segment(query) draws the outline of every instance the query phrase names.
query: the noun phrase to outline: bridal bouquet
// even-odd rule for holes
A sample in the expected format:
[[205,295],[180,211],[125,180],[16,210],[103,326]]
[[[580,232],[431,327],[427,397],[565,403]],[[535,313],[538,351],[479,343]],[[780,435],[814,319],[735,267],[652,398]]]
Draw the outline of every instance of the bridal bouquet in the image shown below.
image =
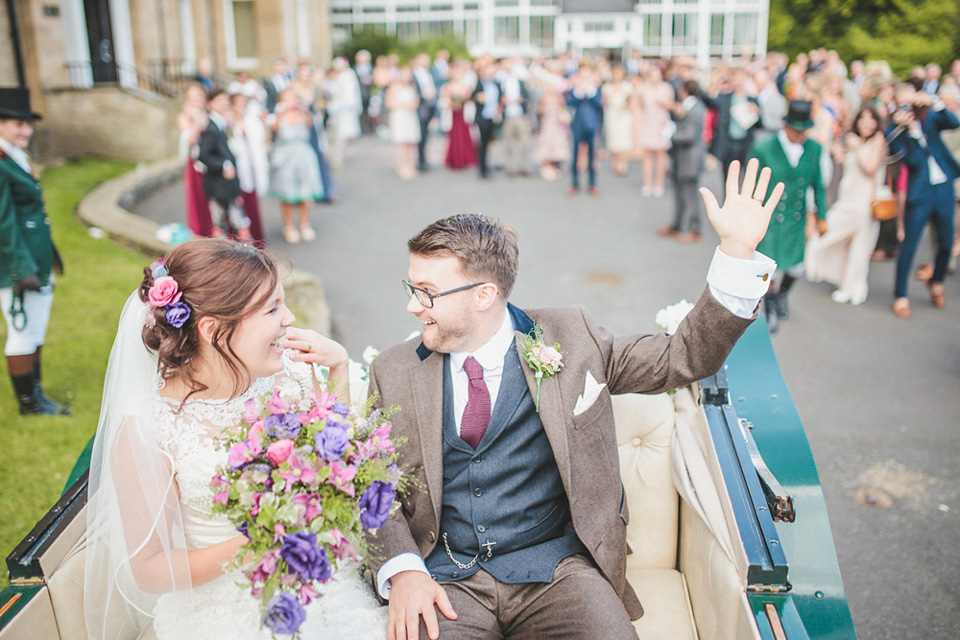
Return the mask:
[[247,400],[240,424],[225,431],[222,441],[229,452],[226,467],[221,467],[211,481],[215,513],[225,514],[249,540],[237,553],[233,566],[243,573],[253,596],[260,599],[264,623],[274,634],[295,634],[306,617],[305,606],[321,594],[317,587],[331,579],[338,562],[348,558],[358,560],[364,553],[363,531],[382,527],[394,506],[399,473],[388,411],[370,410],[372,402],[353,408],[325,390],[318,397],[312,391],[305,395],[298,384],[282,384],[263,397]]

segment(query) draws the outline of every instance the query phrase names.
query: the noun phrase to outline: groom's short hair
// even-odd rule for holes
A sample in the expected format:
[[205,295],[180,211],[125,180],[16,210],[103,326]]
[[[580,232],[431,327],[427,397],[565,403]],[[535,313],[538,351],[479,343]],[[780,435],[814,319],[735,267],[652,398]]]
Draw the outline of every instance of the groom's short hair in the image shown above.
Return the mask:
[[472,279],[489,280],[495,282],[504,298],[508,298],[516,280],[518,269],[518,234],[516,229],[497,220],[477,214],[460,214],[436,221],[408,241],[408,249],[411,254],[427,256],[446,253],[452,254],[459,260],[462,274]]

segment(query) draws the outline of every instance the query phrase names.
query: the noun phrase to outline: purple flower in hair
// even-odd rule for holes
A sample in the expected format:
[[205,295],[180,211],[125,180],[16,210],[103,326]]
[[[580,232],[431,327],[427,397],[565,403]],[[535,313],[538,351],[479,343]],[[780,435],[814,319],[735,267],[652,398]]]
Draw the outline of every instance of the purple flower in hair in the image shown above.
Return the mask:
[[175,328],[180,329],[187,321],[191,315],[191,310],[189,306],[183,302],[176,302],[166,306],[166,319],[169,324]]

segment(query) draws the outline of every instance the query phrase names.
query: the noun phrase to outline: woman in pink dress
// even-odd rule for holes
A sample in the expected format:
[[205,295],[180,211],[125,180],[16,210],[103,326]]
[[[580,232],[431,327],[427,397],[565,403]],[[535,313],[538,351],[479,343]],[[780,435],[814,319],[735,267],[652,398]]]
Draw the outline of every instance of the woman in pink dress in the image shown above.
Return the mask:
[[448,135],[448,146],[446,155],[445,164],[448,168],[456,170],[472,167],[477,163],[477,152],[471,134],[470,129],[464,118],[464,105],[470,98],[471,90],[462,83],[463,71],[461,65],[454,65],[450,70],[450,76],[447,82],[441,87],[440,100],[446,102],[451,110],[452,122]]
[[187,227],[196,235],[206,237],[210,235],[213,228],[208,199],[203,190],[203,178],[202,165],[197,161],[199,137],[206,128],[208,119],[205,109],[206,93],[201,84],[190,84],[184,94],[184,104],[181,112],[177,117],[177,122],[180,133],[179,140],[179,156],[185,164],[183,178],[186,220]]
[[674,90],[664,79],[658,65],[651,65],[641,97],[643,104],[643,117],[641,124],[640,141],[644,149],[643,174],[644,174],[643,195],[648,196],[661,197],[664,193],[664,186],[668,160],[667,153],[671,145],[667,127],[670,122],[670,111],[674,102]]

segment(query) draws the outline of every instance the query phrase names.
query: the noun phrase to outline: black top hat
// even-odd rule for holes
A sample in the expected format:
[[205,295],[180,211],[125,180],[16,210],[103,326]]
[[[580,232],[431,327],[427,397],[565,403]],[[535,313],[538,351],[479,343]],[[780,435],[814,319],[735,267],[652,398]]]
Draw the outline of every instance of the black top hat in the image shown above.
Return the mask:
[[0,88],[0,118],[14,119],[32,121],[41,119],[42,115],[32,112],[30,107],[29,90],[25,88]]
[[805,130],[813,127],[814,123],[811,117],[812,105],[811,101],[799,100],[791,100],[789,103],[789,111],[783,119],[785,125],[797,130]]

